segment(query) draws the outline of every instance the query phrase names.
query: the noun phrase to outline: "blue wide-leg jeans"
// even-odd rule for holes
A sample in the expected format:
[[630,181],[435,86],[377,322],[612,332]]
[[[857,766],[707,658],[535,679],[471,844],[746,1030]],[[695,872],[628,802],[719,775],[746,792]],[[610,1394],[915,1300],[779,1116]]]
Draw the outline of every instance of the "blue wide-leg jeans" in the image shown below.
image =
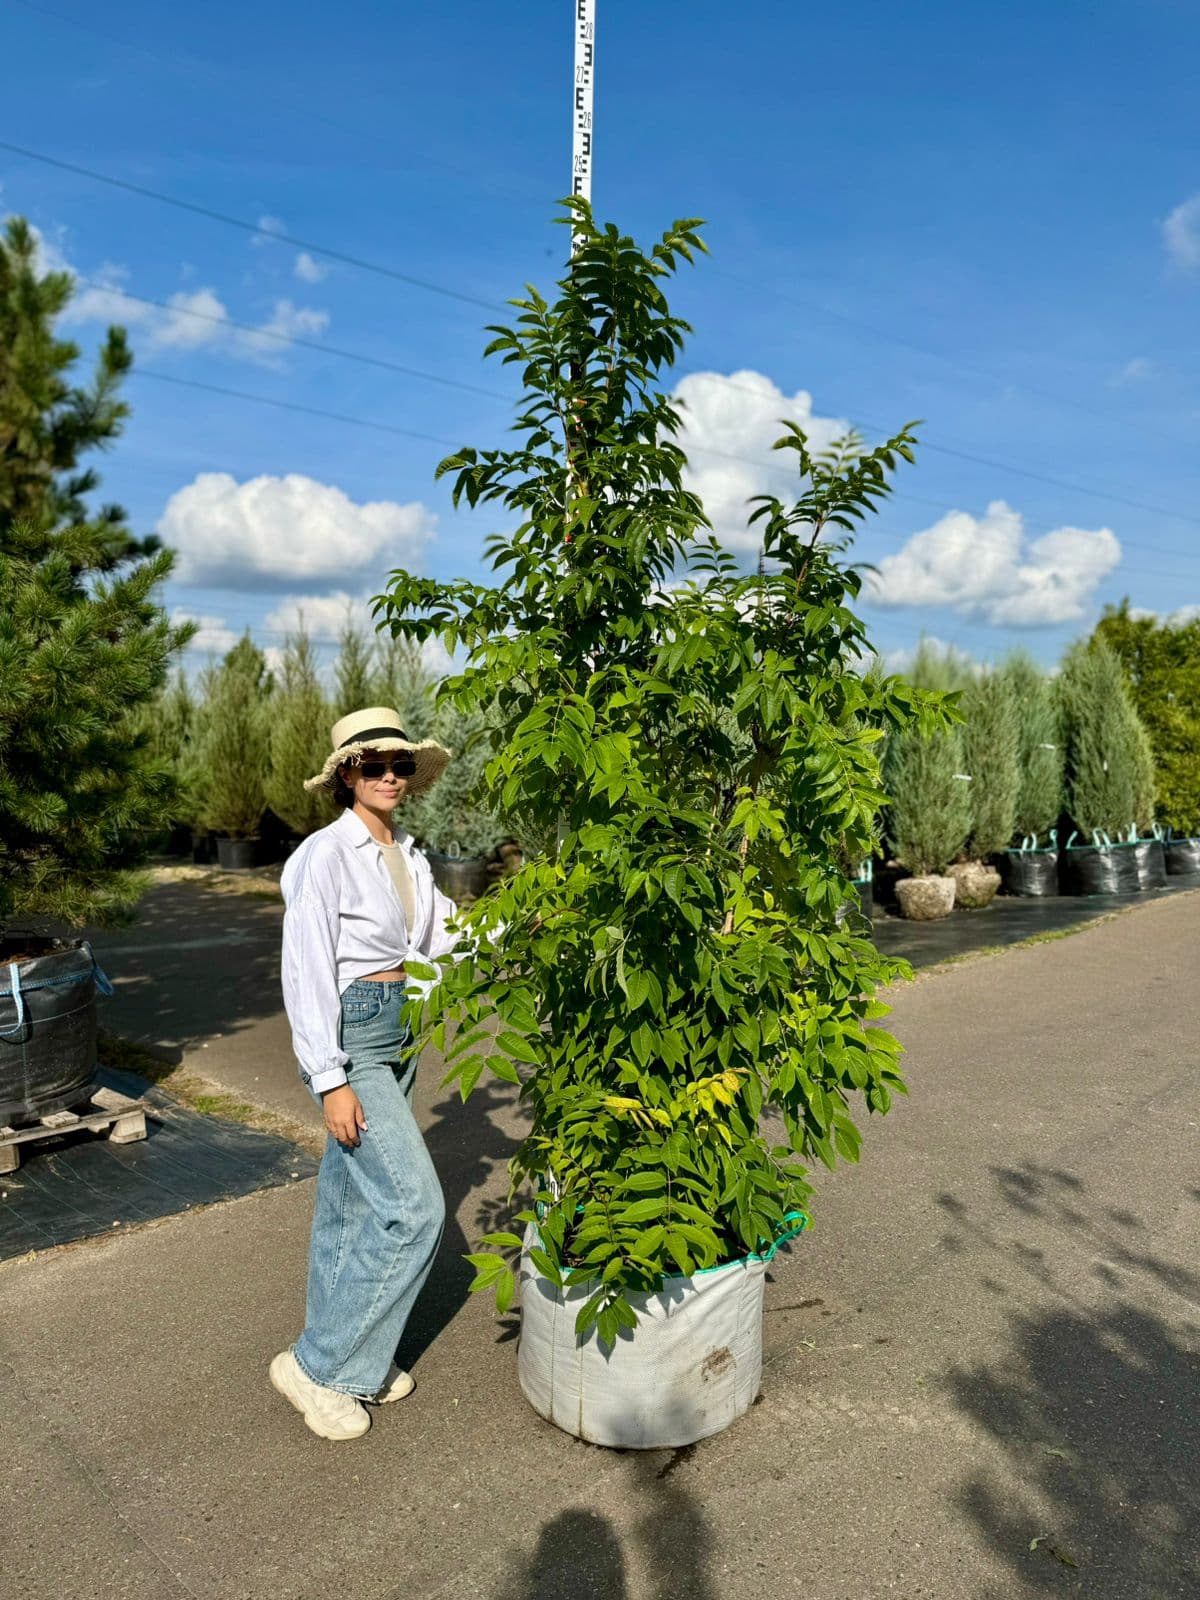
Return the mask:
[[403,982],[355,980],[342,996],[341,1045],[349,1057],[348,1078],[362,1105],[366,1124],[357,1147],[341,1145],[330,1135],[319,1170],[310,1250],[305,1328],[293,1351],[300,1368],[316,1383],[365,1399],[372,1398],[383,1386],[409,1315],[433,1264],[444,1225],[445,1208],[440,1183],[410,1106],[417,1061],[409,1029],[400,1021],[406,991]]

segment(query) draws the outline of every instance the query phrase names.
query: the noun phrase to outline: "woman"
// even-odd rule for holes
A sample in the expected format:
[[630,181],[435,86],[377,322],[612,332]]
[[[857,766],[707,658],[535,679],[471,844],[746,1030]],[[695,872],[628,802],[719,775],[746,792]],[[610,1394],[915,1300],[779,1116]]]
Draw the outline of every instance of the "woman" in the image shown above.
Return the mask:
[[371,1425],[363,1401],[386,1403],[411,1393],[413,1381],[393,1360],[402,1331],[435,1257],[445,1217],[439,1181],[410,1107],[416,1064],[410,1033],[401,1020],[406,991],[405,957],[410,953],[436,957],[454,947],[447,923],[457,908],[435,888],[428,863],[408,835],[394,832],[393,813],[404,796],[421,793],[440,777],[451,755],[440,744],[410,741],[393,709],[372,708],[343,717],[332,729],[332,753],[306,788],[328,787],[345,810],[339,818],[304,841],[284,868],[283,993],[302,1079],[322,1105],[329,1136],[318,1175],[310,1254],[305,1328],[295,1345],[271,1361],[270,1380],[319,1436],[339,1441],[360,1437]]

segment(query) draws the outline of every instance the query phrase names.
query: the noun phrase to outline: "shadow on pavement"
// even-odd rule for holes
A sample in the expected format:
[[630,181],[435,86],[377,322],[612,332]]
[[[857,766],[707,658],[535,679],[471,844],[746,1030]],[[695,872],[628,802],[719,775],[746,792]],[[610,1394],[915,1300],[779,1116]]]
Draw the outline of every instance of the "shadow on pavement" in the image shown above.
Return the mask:
[[[1025,1592],[1083,1593],[1120,1599],[1200,1594],[1200,1276],[1153,1254],[1140,1242],[1146,1226],[1132,1211],[1091,1207],[1077,1177],[1068,1172],[1030,1165],[994,1171],[1001,1198],[1045,1237],[1048,1223],[1061,1243],[1058,1261],[1035,1243],[999,1239],[949,1194],[940,1203],[964,1232],[1003,1255],[1056,1299],[1051,1308],[1012,1312],[1008,1348],[998,1359],[951,1372],[947,1386],[958,1406],[990,1434],[1010,1460],[1007,1474],[976,1471],[961,1489],[960,1503]],[[1105,1290],[1096,1305],[1073,1291],[1068,1278],[1086,1264]],[[999,1296],[1008,1290],[991,1276],[984,1286]],[[1167,1315],[1151,1308],[1166,1292]]]
[[[663,1480],[664,1469],[655,1470],[653,1458],[642,1458],[635,1463],[636,1498],[644,1509],[635,1525],[627,1554],[615,1525],[608,1517],[591,1509],[573,1508],[558,1514],[538,1531],[533,1551],[514,1550],[496,1593],[497,1600],[629,1600],[634,1593],[651,1593],[659,1600],[715,1600],[708,1572],[714,1537],[696,1501],[678,1484]],[[636,1560],[636,1572],[630,1573],[631,1557]]]
[[[496,1204],[480,1198],[472,1208],[470,1199],[487,1186],[497,1168],[505,1166],[517,1141],[493,1120],[496,1114],[510,1113],[515,1093],[500,1080],[488,1078],[477,1087],[464,1105],[456,1089],[450,1088],[431,1108],[432,1121],[424,1129],[425,1141],[441,1181],[446,1203],[446,1227],[436,1264],[408,1322],[397,1356],[400,1366],[411,1367],[454,1318],[467,1299],[474,1269],[462,1258],[474,1248],[479,1232],[503,1224],[480,1219],[496,1214]],[[469,1239],[463,1225],[463,1211],[473,1236]]]

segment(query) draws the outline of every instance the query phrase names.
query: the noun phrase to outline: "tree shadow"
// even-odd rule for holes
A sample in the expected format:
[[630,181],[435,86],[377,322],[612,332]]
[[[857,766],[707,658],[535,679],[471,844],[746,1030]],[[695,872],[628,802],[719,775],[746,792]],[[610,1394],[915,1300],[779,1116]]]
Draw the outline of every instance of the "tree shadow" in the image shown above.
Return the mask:
[[[993,1170],[1000,1199],[1013,1210],[1053,1229],[1047,1249],[1000,1237],[951,1195],[939,1200],[965,1233],[1007,1259],[985,1282],[996,1293],[1008,1292],[996,1277],[1029,1276],[1052,1304],[1011,1311],[1009,1344],[1000,1358],[951,1371],[946,1385],[957,1405],[989,1434],[1007,1459],[1004,1471],[974,1470],[959,1491],[959,1502],[1024,1589],[1084,1593],[1099,1597],[1155,1597],[1200,1593],[1200,1319],[1200,1276],[1148,1249],[1146,1225],[1129,1209],[1091,1206],[1081,1180],[1069,1172],[1029,1164]],[[1079,1266],[1088,1261],[1100,1293],[1078,1292]]]
[[[532,1553],[521,1547],[512,1549],[495,1600],[628,1600],[632,1592],[627,1551],[611,1518],[593,1509],[571,1508],[556,1515],[539,1529]],[[652,1583],[655,1600],[716,1600],[709,1573],[714,1541],[710,1526],[695,1500],[670,1473],[679,1453],[664,1467],[658,1466],[658,1452],[632,1457],[632,1499],[640,1508],[628,1540],[628,1550]]]

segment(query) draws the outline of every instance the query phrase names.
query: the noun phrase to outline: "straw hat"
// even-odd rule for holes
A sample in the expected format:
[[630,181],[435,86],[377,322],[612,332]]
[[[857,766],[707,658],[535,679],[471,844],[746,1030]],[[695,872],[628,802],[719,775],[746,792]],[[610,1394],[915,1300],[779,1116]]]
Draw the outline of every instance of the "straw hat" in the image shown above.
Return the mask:
[[320,773],[305,781],[304,788],[310,790],[322,786],[333,788],[338,767],[345,764],[354,764],[366,750],[382,752],[405,751],[411,753],[417,769],[407,781],[409,795],[422,794],[440,777],[451,758],[451,752],[432,740],[413,742],[404,731],[398,713],[392,708],[374,707],[348,714],[334,724],[331,730],[332,750]]

